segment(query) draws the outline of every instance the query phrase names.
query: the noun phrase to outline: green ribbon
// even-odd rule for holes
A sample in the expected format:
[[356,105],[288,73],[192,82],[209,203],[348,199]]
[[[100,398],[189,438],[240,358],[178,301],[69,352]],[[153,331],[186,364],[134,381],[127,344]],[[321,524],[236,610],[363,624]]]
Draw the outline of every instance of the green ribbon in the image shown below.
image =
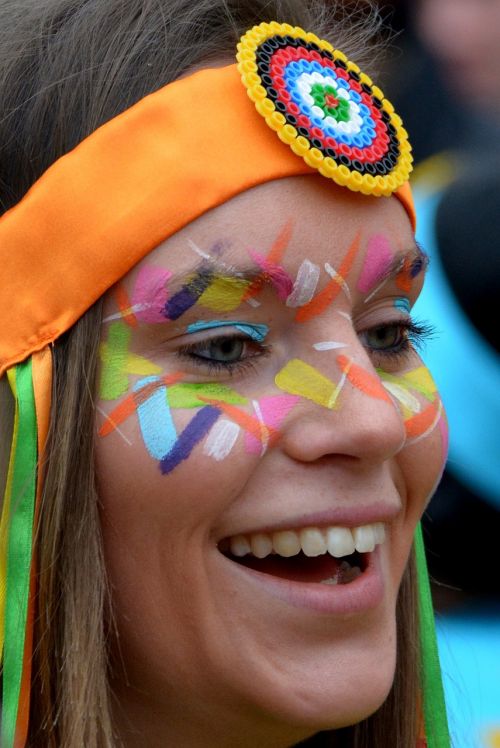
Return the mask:
[[417,564],[417,573],[419,596],[419,607],[423,692],[423,706],[427,744],[428,748],[450,748],[450,740],[445,702],[436,636],[434,613],[421,526],[419,523],[415,533],[415,548]]
[[11,503],[11,514],[8,539],[4,658],[3,665],[3,699],[1,737],[2,748],[12,748],[14,742],[22,676],[28,608],[33,535],[33,525],[36,489],[37,449],[37,426],[32,377],[31,359],[15,367],[16,405],[18,416],[18,437],[14,460]]

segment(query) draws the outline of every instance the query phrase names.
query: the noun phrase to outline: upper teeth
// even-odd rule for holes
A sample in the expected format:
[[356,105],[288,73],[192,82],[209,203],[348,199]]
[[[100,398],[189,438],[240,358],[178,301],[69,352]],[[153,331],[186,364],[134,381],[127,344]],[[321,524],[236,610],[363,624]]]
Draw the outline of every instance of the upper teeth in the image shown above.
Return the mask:
[[263,533],[259,532],[248,535],[234,535],[229,540],[229,549],[234,556],[242,557],[250,553],[258,558],[264,558],[273,553],[286,557],[297,555],[301,550],[306,556],[313,557],[328,553],[335,557],[341,557],[349,555],[356,551],[363,553],[373,551],[376,545],[385,541],[385,528],[383,523],[374,523],[353,528],[330,526],[325,528],[309,527],[298,530],[287,530],[270,533]]

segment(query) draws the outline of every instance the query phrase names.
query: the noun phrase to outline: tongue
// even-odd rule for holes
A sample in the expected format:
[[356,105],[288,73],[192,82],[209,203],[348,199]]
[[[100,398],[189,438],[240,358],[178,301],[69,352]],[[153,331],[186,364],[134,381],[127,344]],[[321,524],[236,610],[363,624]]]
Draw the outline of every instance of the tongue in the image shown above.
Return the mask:
[[277,555],[270,555],[262,560],[250,555],[237,559],[233,557],[235,561],[254,570],[292,581],[307,583],[315,583],[344,584],[354,579],[358,574],[353,575],[353,570],[359,567],[353,566],[354,562],[352,557],[341,559],[336,559],[329,554],[325,554],[312,558],[305,556],[302,552],[297,555],[289,558],[284,558]]

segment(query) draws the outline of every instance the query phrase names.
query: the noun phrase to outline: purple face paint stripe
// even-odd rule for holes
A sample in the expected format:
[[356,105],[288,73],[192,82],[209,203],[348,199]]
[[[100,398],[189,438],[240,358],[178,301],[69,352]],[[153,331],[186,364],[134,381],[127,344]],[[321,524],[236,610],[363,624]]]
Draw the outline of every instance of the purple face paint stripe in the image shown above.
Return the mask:
[[162,474],[168,474],[178,465],[189,457],[193,449],[209,431],[220,415],[220,411],[216,408],[210,405],[201,409],[197,413],[179,436],[172,450],[164,457],[160,460],[160,467]]
[[213,274],[205,270],[201,270],[194,279],[186,284],[175,294],[167,301],[164,310],[164,314],[167,319],[176,320],[196,303],[199,298],[208,287],[213,279]]

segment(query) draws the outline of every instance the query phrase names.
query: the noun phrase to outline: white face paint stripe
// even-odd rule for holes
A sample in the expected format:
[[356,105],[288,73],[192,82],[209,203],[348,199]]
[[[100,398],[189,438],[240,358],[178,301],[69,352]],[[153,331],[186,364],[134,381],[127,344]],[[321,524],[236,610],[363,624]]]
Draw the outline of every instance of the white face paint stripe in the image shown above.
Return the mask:
[[269,440],[269,431],[265,423],[263,415],[258,400],[251,400],[257,417],[261,425],[262,431],[262,441],[261,456],[263,456],[266,452]]
[[286,301],[287,307],[299,307],[309,302],[314,296],[319,279],[320,274],[320,270],[319,266],[306,259],[301,264],[298,270],[296,279],[291,292]]
[[405,406],[415,414],[421,412],[421,405],[418,399],[405,388],[395,383],[385,381],[382,383],[385,389],[404,406]]
[[203,453],[217,461],[223,460],[231,451],[238,437],[241,428],[235,423],[226,419],[219,419],[213,426],[208,435],[203,446]]
[[352,321],[351,315],[348,313],[344,311],[337,310],[337,313],[344,318],[350,322]]
[[339,284],[349,300],[351,300],[351,295],[350,290],[345,280],[329,263],[325,263],[325,270],[331,278],[335,280]]
[[341,342],[331,341],[323,341],[312,344],[314,349],[320,351],[326,351],[334,349],[345,348],[350,347],[346,344]]
[[[118,433],[118,434],[122,439],[128,446],[132,446],[132,442],[128,439],[119,427],[113,422],[113,430]],[[96,405],[96,410],[102,415],[104,416],[106,420],[110,421],[111,420],[108,415],[103,409]]]

